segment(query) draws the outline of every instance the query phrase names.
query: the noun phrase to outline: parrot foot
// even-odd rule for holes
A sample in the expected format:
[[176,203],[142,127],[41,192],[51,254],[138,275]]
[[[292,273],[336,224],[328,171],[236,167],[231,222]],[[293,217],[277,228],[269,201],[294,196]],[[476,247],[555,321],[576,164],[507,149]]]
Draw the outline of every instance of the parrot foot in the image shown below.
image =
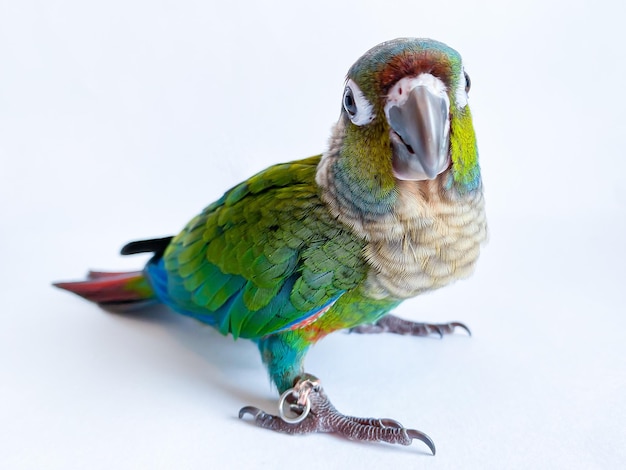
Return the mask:
[[360,325],[349,330],[350,332],[364,334],[382,333],[387,332],[403,335],[422,336],[428,336],[432,334],[438,334],[441,338],[446,334],[452,334],[456,327],[463,329],[471,336],[471,332],[467,326],[459,322],[452,322],[440,324],[419,323],[408,321],[392,315],[386,315],[375,323],[367,325]]
[[405,428],[397,421],[390,419],[362,418],[343,415],[333,406],[316,377],[307,374],[296,382],[295,386],[282,394],[279,404],[279,416],[269,414],[255,407],[249,406],[242,408],[239,413],[239,418],[243,418],[247,414],[253,415],[256,426],[280,432],[290,434],[305,434],[315,432],[325,432],[338,434],[351,440],[375,442],[379,441],[393,444],[410,445],[414,439],[420,440],[426,444],[434,456],[436,451],[434,443],[430,437],[420,431]]

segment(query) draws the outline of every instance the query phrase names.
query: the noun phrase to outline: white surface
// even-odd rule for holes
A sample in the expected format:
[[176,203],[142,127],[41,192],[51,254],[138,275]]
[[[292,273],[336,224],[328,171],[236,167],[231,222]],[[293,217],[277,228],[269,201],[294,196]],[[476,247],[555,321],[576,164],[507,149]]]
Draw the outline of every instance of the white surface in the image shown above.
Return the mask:
[[[20,2],[0,2],[0,302],[0,469],[273,468],[404,468],[455,469],[626,468],[626,318],[624,304],[626,217],[624,137],[626,133],[623,7],[607,2],[468,2],[305,2],[262,2],[246,5],[186,1]],[[162,310],[130,317],[107,314],[77,298],[51,288],[50,281],[81,277],[87,268],[134,269],[146,258],[120,258],[116,250],[129,239],[171,234],[227,188],[268,165],[321,152],[340,109],[344,73],[360,54],[380,41],[400,36],[430,36],[460,50],[473,84],[470,100],[478,133],[492,236],[472,279],[404,304],[399,313],[417,320],[464,320],[475,336],[455,335],[444,340],[334,334],[313,348],[306,361],[309,370],[321,376],[337,407],[349,413],[396,418],[433,436],[439,453],[433,459],[419,442],[408,448],[350,443],[329,435],[290,437],[261,430],[236,418],[238,409],[247,403],[273,410],[276,400],[253,344],[221,337],[210,329]]]

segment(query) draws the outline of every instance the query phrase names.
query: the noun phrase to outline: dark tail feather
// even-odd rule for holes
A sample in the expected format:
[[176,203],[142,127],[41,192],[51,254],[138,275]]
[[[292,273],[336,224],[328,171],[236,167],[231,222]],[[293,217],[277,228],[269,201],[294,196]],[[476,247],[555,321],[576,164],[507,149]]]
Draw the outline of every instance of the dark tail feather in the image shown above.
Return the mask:
[[123,275],[137,274],[139,272],[113,272],[93,271],[89,271],[87,275],[87,280],[109,279]]
[[121,250],[121,255],[128,255],[140,253],[153,252],[156,258],[160,258],[173,238],[172,235],[164,238],[135,241],[126,244]]
[[113,308],[133,309],[142,307],[156,300],[152,289],[141,271],[133,272],[106,272],[90,271],[86,280],[74,282],[61,282],[52,284],[59,288],[69,291],[106,308],[115,307]]

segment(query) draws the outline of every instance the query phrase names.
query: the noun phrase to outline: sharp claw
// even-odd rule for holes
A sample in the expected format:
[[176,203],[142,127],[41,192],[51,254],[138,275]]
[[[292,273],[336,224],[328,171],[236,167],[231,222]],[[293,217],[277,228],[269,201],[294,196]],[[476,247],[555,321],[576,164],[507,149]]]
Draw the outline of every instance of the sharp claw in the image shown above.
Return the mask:
[[468,335],[469,336],[470,336],[471,338],[472,334],[470,330],[465,324],[458,322],[453,322],[449,324],[453,327],[453,328],[458,327],[466,331]]
[[408,429],[406,432],[408,437],[413,439],[417,439],[421,441],[427,445],[431,451],[433,456],[436,454],[436,450],[435,445],[432,439],[426,434],[416,430],[412,429]]
[[238,417],[241,419],[247,414],[249,414],[256,418],[261,414],[265,412],[255,407],[251,406],[247,406],[240,409]]
[[440,325],[431,325],[435,332],[439,334],[441,340],[442,339],[443,339],[444,334],[443,330]]

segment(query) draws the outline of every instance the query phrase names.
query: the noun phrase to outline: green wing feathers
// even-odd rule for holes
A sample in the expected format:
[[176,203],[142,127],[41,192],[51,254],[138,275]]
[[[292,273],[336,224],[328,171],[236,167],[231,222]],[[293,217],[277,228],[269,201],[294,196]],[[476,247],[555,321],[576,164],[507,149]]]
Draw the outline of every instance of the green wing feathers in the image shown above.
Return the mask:
[[165,252],[164,260],[168,281],[167,292],[173,303],[189,314],[214,325],[224,334],[231,333],[236,337],[256,338],[278,331],[306,318],[357,285],[365,277],[365,267],[361,257],[363,242],[355,239],[328,211],[319,196],[314,177],[320,156],[300,161],[273,166],[227,192],[220,200],[208,207],[175,238]]

